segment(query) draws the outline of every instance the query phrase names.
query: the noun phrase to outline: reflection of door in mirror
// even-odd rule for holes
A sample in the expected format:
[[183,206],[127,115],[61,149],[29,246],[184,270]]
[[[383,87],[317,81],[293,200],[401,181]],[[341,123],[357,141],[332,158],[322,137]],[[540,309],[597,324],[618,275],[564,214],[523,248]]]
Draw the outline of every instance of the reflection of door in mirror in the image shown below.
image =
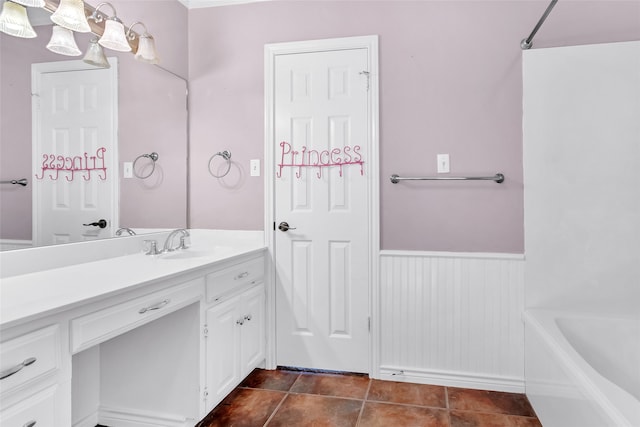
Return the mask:
[[112,68],[100,69],[88,65],[81,61],[64,61],[36,64],[32,66],[33,120],[33,145],[32,149],[33,179],[33,240],[36,245],[47,245],[90,240],[111,236],[118,224],[117,120],[118,114],[117,83],[117,61],[112,57]]

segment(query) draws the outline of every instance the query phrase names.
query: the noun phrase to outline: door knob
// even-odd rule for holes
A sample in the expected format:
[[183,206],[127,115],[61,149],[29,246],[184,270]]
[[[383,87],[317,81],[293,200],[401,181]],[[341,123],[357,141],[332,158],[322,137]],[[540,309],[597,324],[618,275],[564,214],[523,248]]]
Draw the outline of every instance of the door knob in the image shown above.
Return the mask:
[[288,223],[283,221],[283,222],[280,223],[278,227],[279,230],[285,232],[289,230],[294,230],[297,228],[291,227],[290,227]]
[[104,219],[100,219],[99,221],[91,223],[85,224],[82,225],[85,226],[96,226],[102,229],[106,228],[107,226],[107,221]]

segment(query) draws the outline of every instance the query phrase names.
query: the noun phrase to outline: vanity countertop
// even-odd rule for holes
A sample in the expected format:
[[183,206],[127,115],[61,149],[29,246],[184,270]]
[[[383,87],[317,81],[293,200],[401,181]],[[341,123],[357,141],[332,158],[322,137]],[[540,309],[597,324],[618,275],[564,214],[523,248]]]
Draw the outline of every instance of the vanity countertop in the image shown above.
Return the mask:
[[[117,295],[155,282],[236,258],[265,250],[263,234],[242,232],[235,239],[232,232],[218,232],[211,230],[196,230],[192,234],[192,246],[187,249],[152,257],[141,252],[27,273],[3,278],[0,285],[0,327],[9,327],[41,317],[64,311],[108,297]],[[87,246],[83,245],[80,250],[86,250]],[[37,258],[32,261],[37,264]]]

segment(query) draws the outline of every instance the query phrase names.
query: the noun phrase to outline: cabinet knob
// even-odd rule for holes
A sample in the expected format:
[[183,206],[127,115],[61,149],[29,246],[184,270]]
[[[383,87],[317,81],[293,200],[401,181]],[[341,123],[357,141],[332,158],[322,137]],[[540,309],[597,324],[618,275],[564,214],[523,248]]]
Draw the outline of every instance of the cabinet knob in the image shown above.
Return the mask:
[[245,315],[244,318],[245,320],[250,321],[252,318],[251,314],[247,314],[249,315]]
[[241,326],[244,324],[244,319],[240,319],[236,321],[237,324]]

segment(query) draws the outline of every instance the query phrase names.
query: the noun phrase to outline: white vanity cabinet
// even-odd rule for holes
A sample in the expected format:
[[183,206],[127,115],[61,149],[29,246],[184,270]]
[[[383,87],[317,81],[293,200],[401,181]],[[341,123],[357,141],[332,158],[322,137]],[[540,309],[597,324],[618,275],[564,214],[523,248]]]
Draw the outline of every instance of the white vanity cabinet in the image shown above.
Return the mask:
[[207,299],[214,304],[206,311],[206,324],[207,334],[206,353],[207,357],[206,402],[207,411],[211,409],[239,384],[253,369],[261,364],[265,358],[265,288],[263,283],[264,261],[262,256],[207,276]]
[[[237,247],[233,246],[236,233],[226,246],[220,242],[221,232],[213,236],[223,249],[218,256],[173,258],[152,257],[136,254],[3,277],[0,292],[0,373],[0,423],[2,427],[24,426],[77,427],[103,425],[147,427],[162,425],[189,427],[203,417],[254,369],[265,361],[265,250],[262,239],[239,233]],[[91,277],[90,281],[69,279]]]
[[3,427],[47,425],[54,426],[67,424],[70,420],[66,412],[60,409],[62,403],[68,396],[69,382],[66,378],[63,362],[61,328],[59,324],[52,324],[47,326],[38,328],[1,341],[0,350],[0,423]]

